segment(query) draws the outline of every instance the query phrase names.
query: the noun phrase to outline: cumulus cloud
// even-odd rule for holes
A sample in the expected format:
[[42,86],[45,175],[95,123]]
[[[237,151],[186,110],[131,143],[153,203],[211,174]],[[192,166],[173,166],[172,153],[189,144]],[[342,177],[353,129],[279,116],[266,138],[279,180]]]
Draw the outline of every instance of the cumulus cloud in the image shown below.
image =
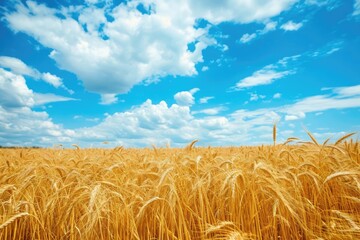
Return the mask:
[[40,73],[38,70],[27,65],[22,61],[19,59],[12,57],[4,56],[0,56],[0,67],[4,68],[9,69],[14,73],[19,75],[23,75],[31,77],[36,80],[40,79],[57,88],[61,86],[65,89],[69,91],[63,84],[62,79],[59,77],[48,72],[44,73]]
[[[195,117],[189,106],[182,106],[175,104],[169,106],[164,100],[157,104],[148,100],[141,105],[124,112],[117,113],[110,115],[101,123],[96,126],[89,128],[84,128],[76,130],[77,137],[84,143],[87,141],[96,142],[109,141],[110,145],[139,146],[148,146],[153,143],[159,145],[164,145],[169,142],[174,146],[183,146],[195,139],[200,139],[200,144],[205,145],[231,145],[248,144],[254,140],[250,132],[271,133],[271,126],[274,120],[278,115],[273,112],[253,112],[245,110],[228,116],[213,116]],[[222,109],[213,109],[210,114],[224,110]],[[266,129],[258,129],[259,125],[264,126],[270,126]]]
[[199,90],[198,88],[194,88],[189,91],[183,91],[179,92],[174,95],[174,98],[177,104],[181,106],[190,106],[194,104],[195,100],[196,99],[192,96]]
[[108,141],[110,146],[122,145],[127,147],[134,146],[143,147],[151,144],[164,145],[169,142],[173,146],[183,146],[195,139],[200,139],[200,145],[232,145],[268,143],[272,142],[272,124],[283,117],[287,122],[305,118],[307,113],[323,111],[331,109],[343,109],[360,107],[360,97],[357,90],[359,85],[331,89],[331,94],[326,94],[306,97],[291,104],[278,107],[253,110],[239,109],[223,116],[216,116],[217,113],[226,109],[212,108],[204,109],[203,115],[197,115],[200,111],[191,111],[190,106],[181,106],[177,104],[169,105],[164,101],[157,103],[148,100],[139,106],[135,106],[126,111],[106,115],[104,120],[92,127],[69,130],[54,123],[45,112],[34,112],[28,107],[19,107],[7,109],[0,105],[0,145],[33,145],[50,146],[56,143],[68,144],[77,143],[81,146],[99,145],[104,141]]
[[[202,28],[194,27],[197,19],[205,19],[213,24],[230,21],[238,23],[246,23],[254,21],[262,21],[277,15],[291,7],[295,0],[289,0],[253,1],[249,2],[229,0],[219,2],[202,0],[196,1],[177,1],[147,0],[142,1],[134,0],[121,3],[116,6],[108,4],[101,8],[94,4],[96,0],[89,0],[87,6],[63,7],[59,10],[30,1],[15,4],[14,10],[8,10],[5,15],[5,19],[12,30],[16,32],[22,32],[32,37],[45,47],[52,49],[49,57],[56,61],[58,66],[75,74],[83,82],[86,89],[90,91],[102,94],[116,94],[127,93],[135,85],[150,79],[171,75],[189,76],[197,74],[196,64],[203,61],[202,51],[209,46],[218,43],[208,35],[208,27]],[[139,3],[145,8],[145,13],[138,9]],[[188,48],[188,44],[195,44],[192,52]]]
[[118,101],[118,97],[117,99],[116,94],[103,94],[102,93],[101,98],[100,104],[104,105],[108,105],[114,103],[116,103]]
[[0,106],[7,108],[20,107],[25,106],[32,107],[35,103],[33,96],[33,92],[27,87],[25,79],[21,76],[5,70],[0,67]]
[[[52,102],[66,101],[75,100],[75,99],[65,97],[52,94],[43,94],[34,92],[28,88],[25,79],[22,75],[16,74],[0,67],[0,145],[11,146],[50,146],[57,142],[69,142],[74,136],[74,130],[64,129],[59,125],[54,123],[46,112],[38,112],[31,110],[32,107]],[[29,74],[25,71],[17,71],[25,74]],[[18,70],[22,68],[15,68]]]
[[65,101],[76,100],[74,99],[56,95],[52,94],[47,94],[35,93],[30,89],[29,89],[23,76],[14,73],[6,70],[0,67],[0,106],[7,109],[10,108],[28,107],[32,107],[36,105],[40,105],[52,102]]
[[71,143],[76,133],[72,130],[62,128],[61,125],[55,124],[51,119],[46,112],[39,112],[33,111],[28,107],[19,107],[8,109],[6,109],[0,104],[0,144],[4,146],[51,146],[57,143]]
[[282,25],[281,26],[280,28],[286,31],[296,31],[300,29],[303,25],[303,23],[296,23],[292,21],[289,21],[284,24]]
[[[196,74],[195,64],[202,61],[202,50],[212,42],[205,37],[206,30],[193,28],[194,20],[187,8],[180,8],[176,7],[181,15],[172,14],[173,3],[160,1],[157,5],[157,12],[153,14],[143,14],[137,10],[136,0],[126,4],[122,3],[112,9],[107,9],[108,13],[114,20],[109,22],[104,16],[104,9],[95,9],[95,13],[86,7],[76,11],[79,16],[79,22],[71,17],[71,9],[61,11],[31,2],[24,6],[19,3],[16,7],[17,11],[6,14],[6,18],[11,28],[15,31],[22,31],[38,40],[43,45],[52,49],[50,57],[55,60],[60,68],[73,72],[83,81],[86,89],[103,94],[109,94],[126,93],[136,84],[154,76],[177,75],[188,76]],[[187,49],[187,44],[198,41],[195,45],[195,50],[192,52]],[[98,26],[103,25],[99,33]],[[58,17],[63,13],[63,18]],[[36,10],[41,8],[41,12]]]

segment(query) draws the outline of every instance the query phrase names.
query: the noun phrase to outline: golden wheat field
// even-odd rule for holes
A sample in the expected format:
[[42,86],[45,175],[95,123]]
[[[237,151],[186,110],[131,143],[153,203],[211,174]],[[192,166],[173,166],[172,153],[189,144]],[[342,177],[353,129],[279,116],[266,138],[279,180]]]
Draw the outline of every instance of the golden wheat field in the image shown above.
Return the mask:
[[120,147],[112,149],[0,149],[0,239],[272,239],[360,239],[360,147],[358,142],[345,140],[346,136],[335,143],[318,143],[315,139],[311,142],[250,147],[196,147],[193,143],[184,148],[159,148],[129,149]]

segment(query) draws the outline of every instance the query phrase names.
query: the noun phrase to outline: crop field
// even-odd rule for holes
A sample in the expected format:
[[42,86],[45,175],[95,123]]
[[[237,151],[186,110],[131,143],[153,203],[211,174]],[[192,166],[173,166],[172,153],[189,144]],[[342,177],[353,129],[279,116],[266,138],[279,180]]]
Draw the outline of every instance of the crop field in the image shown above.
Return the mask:
[[239,147],[196,147],[194,142],[183,148],[155,148],[134,149],[119,147],[112,149],[63,149],[0,149],[0,239],[272,239],[360,239],[360,147],[358,141],[348,140],[346,136],[335,143],[319,143],[314,139],[310,142],[285,143],[263,146]]

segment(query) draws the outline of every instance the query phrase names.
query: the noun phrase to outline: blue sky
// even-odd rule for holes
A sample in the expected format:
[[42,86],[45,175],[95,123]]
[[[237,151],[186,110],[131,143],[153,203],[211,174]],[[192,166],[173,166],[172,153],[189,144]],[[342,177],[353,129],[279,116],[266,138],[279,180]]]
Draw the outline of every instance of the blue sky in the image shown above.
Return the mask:
[[334,140],[346,133],[360,131],[360,1],[316,0],[255,0],[251,1],[233,0],[216,1],[194,0],[174,1],[150,0],[22,1],[5,0],[0,2],[0,145],[51,146],[58,144],[66,146],[77,144],[83,147],[109,147],[121,145],[126,147],[163,146],[183,146],[195,139],[199,139],[199,145],[208,146],[251,145],[272,143],[272,125],[277,122],[279,142],[291,137],[298,137],[307,140],[305,129],[311,131],[321,142],[330,136]]

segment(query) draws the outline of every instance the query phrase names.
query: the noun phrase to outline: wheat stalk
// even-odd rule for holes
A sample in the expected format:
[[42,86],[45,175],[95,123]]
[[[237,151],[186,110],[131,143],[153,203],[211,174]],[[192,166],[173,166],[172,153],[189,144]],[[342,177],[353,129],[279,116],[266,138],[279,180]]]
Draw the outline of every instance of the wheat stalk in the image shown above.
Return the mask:
[[21,212],[23,213],[19,213],[13,216],[0,225],[0,229],[3,229],[4,228],[16,220],[22,217],[27,216],[30,214],[27,212]]

